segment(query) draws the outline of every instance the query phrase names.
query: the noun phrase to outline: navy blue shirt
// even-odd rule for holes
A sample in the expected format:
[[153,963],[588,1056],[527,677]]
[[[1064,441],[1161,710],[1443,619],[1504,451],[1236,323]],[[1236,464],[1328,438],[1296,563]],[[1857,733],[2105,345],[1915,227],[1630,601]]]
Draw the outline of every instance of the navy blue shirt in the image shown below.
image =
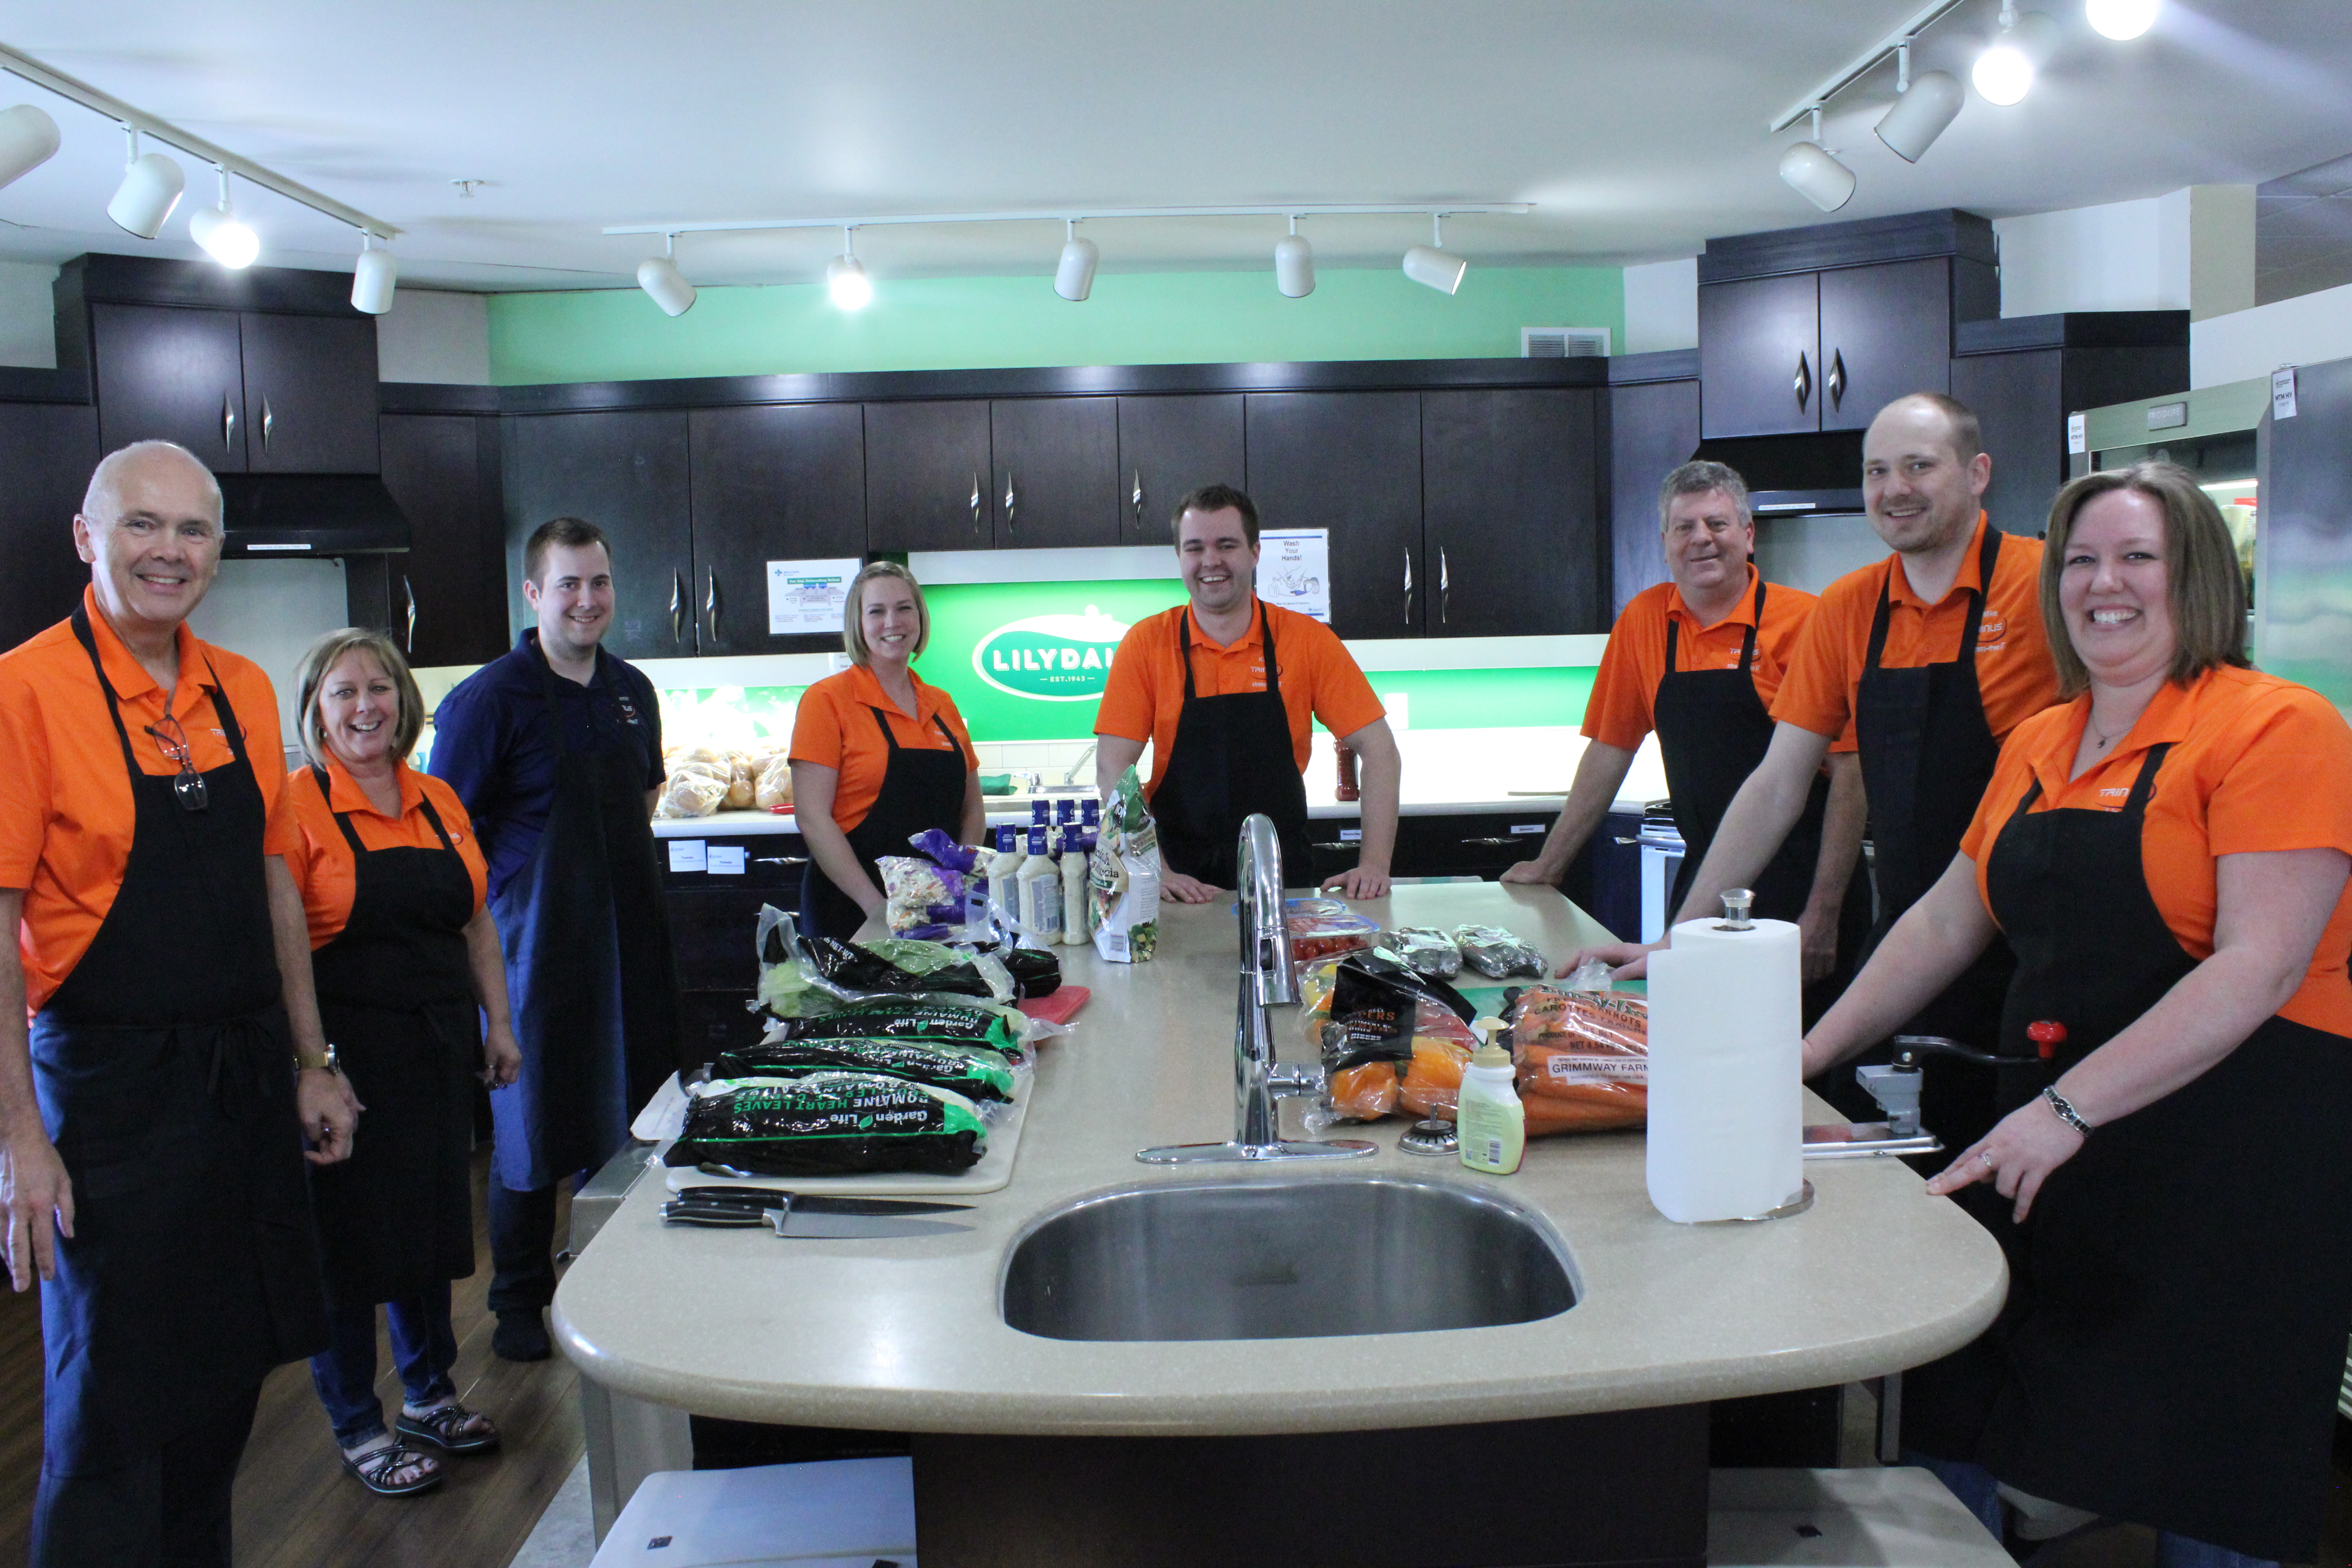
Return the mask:
[[[436,710],[428,772],[450,784],[470,815],[488,862],[489,896],[493,899],[529,860],[550,816],[561,752],[549,721],[548,669],[533,627],[525,631],[511,652],[478,671],[448,693]],[[599,648],[594,673],[586,687],[559,676],[551,681],[567,749],[584,752],[616,746],[641,748],[646,760],[646,789],[658,789],[664,782],[658,706],[653,683],[640,670]]]

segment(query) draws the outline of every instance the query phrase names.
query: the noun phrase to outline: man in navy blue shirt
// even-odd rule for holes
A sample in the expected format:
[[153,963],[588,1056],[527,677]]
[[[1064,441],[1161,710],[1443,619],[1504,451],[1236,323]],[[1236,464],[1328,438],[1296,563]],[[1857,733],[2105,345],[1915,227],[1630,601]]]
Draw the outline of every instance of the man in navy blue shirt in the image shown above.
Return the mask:
[[488,861],[488,904],[500,936],[521,1071],[513,1089],[491,1100],[497,1138],[488,1198],[495,1274],[488,1302],[499,1320],[492,1348],[506,1360],[542,1360],[551,1352],[541,1313],[554,1294],[553,1240],[557,1183],[593,1171],[624,1145],[630,1118],[677,1066],[679,1039],[677,984],[649,819],[664,777],[656,691],[643,673],[600,648],[615,603],[609,549],[601,530],[581,519],[558,517],[536,529],[524,548],[524,595],[538,617],[510,652],[452,689],[437,709],[430,771],[451,784],[470,813]]

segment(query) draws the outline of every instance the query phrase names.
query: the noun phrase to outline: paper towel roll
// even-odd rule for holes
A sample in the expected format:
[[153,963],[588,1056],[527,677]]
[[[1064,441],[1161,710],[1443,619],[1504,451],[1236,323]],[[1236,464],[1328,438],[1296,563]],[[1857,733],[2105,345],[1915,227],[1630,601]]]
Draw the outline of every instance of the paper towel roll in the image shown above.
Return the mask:
[[1648,969],[1649,1089],[1646,1174],[1652,1202],[1669,1220],[1694,1223],[1754,1215],[1781,1205],[1802,1188],[1801,941],[1796,924],[1758,920],[1746,931],[1722,930],[1719,917],[1675,925],[1669,948],[1652,954]]

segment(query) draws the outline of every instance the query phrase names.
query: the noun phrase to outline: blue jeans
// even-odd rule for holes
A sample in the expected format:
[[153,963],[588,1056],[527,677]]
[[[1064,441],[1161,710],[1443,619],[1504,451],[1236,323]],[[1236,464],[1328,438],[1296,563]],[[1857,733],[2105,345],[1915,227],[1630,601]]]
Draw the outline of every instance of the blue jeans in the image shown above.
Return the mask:
[[[353,1447],[386,1431],[383,1407],[374,1389],[376,1372],[375,1305],[330,1303],[331,1347],[310,1360],[314,1384],[329,1415],[339,1447]],[[457,1355],[448,1285],[445,1284],[418,1296],[385,1303],[394,1353],[408,1405],[421,1407],[455,1396],[450,1372]]]

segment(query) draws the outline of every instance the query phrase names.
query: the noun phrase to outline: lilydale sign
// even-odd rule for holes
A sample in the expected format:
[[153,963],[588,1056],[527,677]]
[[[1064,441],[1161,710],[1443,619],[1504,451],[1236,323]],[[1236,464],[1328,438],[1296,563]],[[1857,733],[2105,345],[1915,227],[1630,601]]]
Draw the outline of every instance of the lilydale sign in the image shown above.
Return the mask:
[[916,668],[922,679],[947,689],[978,740],[1080,739],[1091,735],[1094,715],[1120,640],[1134,624],[1184,601],[1182,584],[1172,575],[1164,579],[942,585],[925,589],[932,623],[930,645]]
[[1103,614],[1097,605],[1089,603],[1080,615],[1055,614],[1029,616],[992,629],[972,648],[972,665],[982,682],[1015,697],[1052,702],[1088,702],[1099,700],[1118,643],[1129,628],[1127,623]]

